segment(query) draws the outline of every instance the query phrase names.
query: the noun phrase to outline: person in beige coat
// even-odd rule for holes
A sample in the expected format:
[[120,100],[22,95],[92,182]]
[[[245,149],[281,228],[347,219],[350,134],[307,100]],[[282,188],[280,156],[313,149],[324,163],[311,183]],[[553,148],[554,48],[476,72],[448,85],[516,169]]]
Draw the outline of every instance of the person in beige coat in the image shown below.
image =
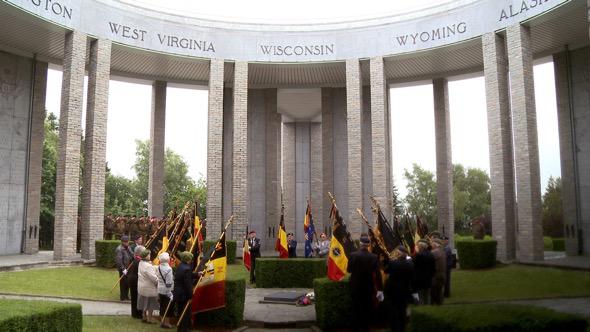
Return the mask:
[[158,281],[157,273],[155,268],[152,264],[150,258],[150,250],[144,250],[141,254],[142,259],[139,263],[138,272],[138,303],[137,301],[138,310],[141,310],[143,314],[142,322],[154,324],[158,322],[152,319],[152,311],[158,309],[158,293],[157,289]]

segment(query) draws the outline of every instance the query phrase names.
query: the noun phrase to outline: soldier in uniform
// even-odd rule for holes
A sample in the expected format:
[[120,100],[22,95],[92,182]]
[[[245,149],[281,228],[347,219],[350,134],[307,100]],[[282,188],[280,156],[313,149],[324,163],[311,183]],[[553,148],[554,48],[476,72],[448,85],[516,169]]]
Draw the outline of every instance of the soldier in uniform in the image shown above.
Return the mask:
[[255,272],[256,259],[261,256],[260,253],[260,239],[256,237],[256,233],[253,229],[248,233],[249,237],[248,241],[251,259],[250,280],[251,283],[256,283]]

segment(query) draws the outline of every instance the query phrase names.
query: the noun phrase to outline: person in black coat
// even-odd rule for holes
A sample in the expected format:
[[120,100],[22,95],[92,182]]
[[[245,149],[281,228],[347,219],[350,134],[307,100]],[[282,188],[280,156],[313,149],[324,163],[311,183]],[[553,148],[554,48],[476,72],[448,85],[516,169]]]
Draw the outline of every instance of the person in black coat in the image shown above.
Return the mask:
[[297,246],[297,242],[294,238],[294,237],[293,233],[289,233],[287,237],[288,245],[288,257],[291,258],[295,258],[297,257],[296,250]]
[[191,263],[193,260],[193,254],[189,252],[181,252],[179,256],[181,263],[176,270],[174,277],[174,283],[173,298],[177,305],[178,313],[180,316],[188,302],[188,307],[182,321],[178,324],[177,331],[189,331],[191,327],[192,306],[193,284],[194,279],[193,272],[193,268]]
[[382,298],[383,294],[380,290],[382,284],[378,256],[369,252],[368,248],[370,240],[366,234],[362,234],[360,238],[360,246],[359,250],[352,253],[348,260],[347,271],[351,274],[349,283],[350,285],[354,317],[353,318],[353,327],[355,331],[369,331],[369,319],[375,303],[375,298]]
[[390,315],[390,323],[391,331],[396,332],[401,332],[405,331],[406,321],[406,312],[408,303],[412,296],[412,282],[414,278],[414,265],[411,259],[407,255],[406,249],[402,246],[396,248],[393,254],[393,259],[388,262],[385,269],[385,273],[389,276],[386,282],[384,290],[385,298]]
[[131,315],[133,318],[142,319],[142,310],[137,309],[138,289],[138,267],[141,260],[141,252],[146,249],[141,245],[136,245],[134,251],[134,259],[129,267],[127,275],[127,279],[130,291],[131,299]]
[[417,252],[413,259],[415,274],[413,285],[413,290],[419,294],[419,298],[420,304],[430,304],[430,289],[432,284],[432,280],[435,273],[435,258],[428,248],[429,244],[424,240],[420,240],[416,246]]
[[256,237],[256,232],[253,230],[251,230],[248,235],[249,237],[248,242],[251,260],[250,277],[250,283],[254,283],[256,282],[255,273],[256,257],[257,258],[261,257],[260,250],[260,239]]

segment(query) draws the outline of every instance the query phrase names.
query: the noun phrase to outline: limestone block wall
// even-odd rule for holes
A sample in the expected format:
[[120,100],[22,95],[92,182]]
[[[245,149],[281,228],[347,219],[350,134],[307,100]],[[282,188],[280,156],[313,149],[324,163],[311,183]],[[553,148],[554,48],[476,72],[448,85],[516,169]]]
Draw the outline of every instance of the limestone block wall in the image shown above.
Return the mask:
[[582,250],[585,255],[590,254],[590,46],[582,49],[572,51],[570,55],[572,100],[575,148],[575,156],[578,179],[578,189],[579,215],[578,228],[574,235],[582,242]]
[[0,51],[0,255],[11,254],[16,254],[21,252],[23,226],[25,215],[25,190],[27,162],[27,152],[29,141],[30,102],[31,94],[32,60],[6,53]]

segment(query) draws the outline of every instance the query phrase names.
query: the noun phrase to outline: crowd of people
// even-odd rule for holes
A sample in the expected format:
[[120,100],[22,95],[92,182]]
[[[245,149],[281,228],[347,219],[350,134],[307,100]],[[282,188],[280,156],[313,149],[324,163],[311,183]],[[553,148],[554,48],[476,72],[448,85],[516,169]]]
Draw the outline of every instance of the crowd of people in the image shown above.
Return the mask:
[[[155,324],[160,323],[161,328],[171,328],[170,317],[179,317],[185,308],[188,313],[183,316],[177,329],[179,331],[189,331],[191,324],[191,302],[193,291],[193,283],[199,274],[193,271],[193,254],[189,252],[182,252],[178,254],[181,262],[174,271],[170,265],[170,256],[166,251],[158,256],[159,265],[153,265],[150,251],[143,246],[143,239],[142,235],[136,235],[131,246],[128,235],[122,235],[121,243],[116,249],[115,254],[117,267],[120,277],[120,301],[131,300],[131,317],[139,319],[148,324]],[[153,310],[159,310],[161,322],[154,318]]]
[[155,217],[139,216],[131,215],[133,216],[114,216],[111,214],[107,214],[104,218],[104,239],[110,240],[111,239],[118,239],[125,235],[129,236],[132,238],[141,234],[152,234],[164,219]]
[[[370,251],[371,240],[367,234],[362,234],[359,240],[360,248],[349,256],[347,269],[350,274],[350,285],[353,308],[354,327],[356,331],[368,331],[370,319],[379,307],[383,305],[388,314],[392,331],[405,331],[408,304],[425,305],[442,305],[445,297],[450,297],[450,282],[454,259],[447,239],[434,232],[424,239],[419,240],[411,254],[403,244],[394,249],[385,261],[380,261],[379,257]],[[153,265],[149,250],[143,246],[143,236],[136,232],[131,245],[129,235],[121,235],[121,243],[116,250],[116,263],[120,278],[120,301],[131,300],[131,316],[140,319],[146,323],[157,323],[152,314],[153,310],[159,310],[161,319],[161,327],[170,328],[170,317],[179,315],[192,297],[192,284],[199,274],[193,273],[193,255],[189,252],[183,252],[178,255],[182,263],[174,271],[170,265],[170,255],[165,252],[159,255],[159,265]],[[251,257],[250,282],[255,283],[255,270],[256,258],[260,257],[260,239],[256,237],[256,233],[253,229],[247,234]],[[313,244],[314,257],[326,258],[330,250],[330,243],[325,233],[321,233],[318,241]],[[287,235],[289,257],[296,257],[296,242],[292,233]],[[190,314],[184,316],[177,330],[186,331],[191,327]]]
[[[350,275],[350,285],[354,316],[354,331],[369,331],[370,319],[380,305],[384,306],[388,314],[391,331],[404,331],[408,313],[408,304],[425,305],[442,305],[445,297],[450,297],[450,286],[451,270],[454,264],[452,252],[447,239],[435,233],[430,236],[417,242],[414,254],[409,253],[406,247],[401,245],[393,250],[386,262],[380,262],[378,256],[370,252],[370,237],[366,234],[362,234],[360,238],[360,248],[350,255],[347,268]],[[387,277],[383,283],[381,269]]]

